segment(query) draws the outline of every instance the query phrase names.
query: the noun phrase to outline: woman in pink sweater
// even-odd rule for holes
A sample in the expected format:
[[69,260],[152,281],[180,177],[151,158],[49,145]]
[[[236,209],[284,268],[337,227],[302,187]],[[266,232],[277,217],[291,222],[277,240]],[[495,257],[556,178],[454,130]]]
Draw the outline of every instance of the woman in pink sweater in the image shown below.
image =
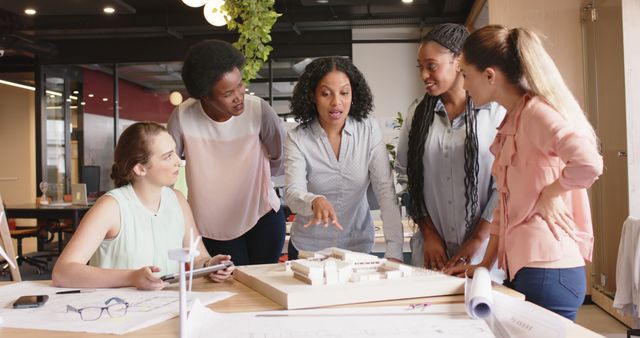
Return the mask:
[[477,266],[490,267],[497,257],[500,266],[507,271],[510,286],[524,294],[528,300],[573,320],[586,292],[585,260],[590,260],[593,246],[593,234],[587,190],[602,172],[602,159],[597,148],[595,133],[576,100],[564,82],[556,66],[534,33],[524,28],[509,29],[502,26],[492,25],[480,29],[472,34],[463,47],[461,69],[465,78],[465,88],[479,106],[495,100],[507,109],[507,114],[499,129],[491,149],[496,157],[492,169],[500,196],[494,215],[489,245],[482,263],[478,265],[449,269],[450,274],[472,273]]

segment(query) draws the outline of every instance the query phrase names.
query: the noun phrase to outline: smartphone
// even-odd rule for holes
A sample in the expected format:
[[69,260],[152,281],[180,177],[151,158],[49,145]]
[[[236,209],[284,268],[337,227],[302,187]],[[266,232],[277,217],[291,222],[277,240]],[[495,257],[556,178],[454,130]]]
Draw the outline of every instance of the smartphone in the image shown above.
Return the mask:
[[45,304],[49,297],[48,295],[29,295],[25,296],[20,296],[13,304],[13,308],[17,309],[24,308],[34,308],[39,307]]
[[[233,265],[233,262],[227,261],[219,264],[201,268],[193,270],[193,279],[200,277],[206,276],[213,272],[225,269]],[[179,280],[179,273],[171,274],[160,277],[162,281],[165,281],[169,283],[177,283]],[[188,270],[186,273],[186,280],[190,279],[189,278],[190,273]]]

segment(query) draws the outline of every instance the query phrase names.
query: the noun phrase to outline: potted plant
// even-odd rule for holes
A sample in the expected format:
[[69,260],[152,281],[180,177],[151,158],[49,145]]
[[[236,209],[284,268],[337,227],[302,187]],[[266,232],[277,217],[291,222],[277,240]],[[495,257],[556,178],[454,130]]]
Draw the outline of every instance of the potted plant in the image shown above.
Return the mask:
[[[396,145],[392,143],[387,143],[386,146],[387,150],[391,157],[390,162],[390,164],[393,171],[393,169],[397,154],[396,151]],[[400,130],[402,127],[404,121],[401,113],[397,111],[397,114],[393,121],[393,125],[392,125],[394,130]],[[397,135],[394,139],[395,140],[399,139]]]

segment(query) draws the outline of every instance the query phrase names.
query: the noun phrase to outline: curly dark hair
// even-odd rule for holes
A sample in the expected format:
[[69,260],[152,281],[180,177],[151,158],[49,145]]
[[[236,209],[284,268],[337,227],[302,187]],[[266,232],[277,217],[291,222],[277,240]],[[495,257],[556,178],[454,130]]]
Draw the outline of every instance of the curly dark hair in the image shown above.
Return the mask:
[[304,127],[308,127],[312,122],[318,118],[318,113],[315,102],[315,91],[318,84],[325,75],[335,70],[342,72],[349,78],[352,90],[352,103],[348,114],[359,122],[368,116],[373,109],[373,96],[369,87],[363,75],[348,58],[338,57],[325,57],[314,60],[306,67],[304,72],[300,77],[294,89],[292,98],[290,104],[290,110],[295,116],[295,120]]
[[224,74],[231,71],[235,68],[241,70],[245,62],[245,59],[242,53],[230,44],[224,41],[212,39],[213,40],[203,40],[190,47],[183,64],[182,73],[182,79],[190,96],[200,99],[210,94],[211,89],[220,78]]

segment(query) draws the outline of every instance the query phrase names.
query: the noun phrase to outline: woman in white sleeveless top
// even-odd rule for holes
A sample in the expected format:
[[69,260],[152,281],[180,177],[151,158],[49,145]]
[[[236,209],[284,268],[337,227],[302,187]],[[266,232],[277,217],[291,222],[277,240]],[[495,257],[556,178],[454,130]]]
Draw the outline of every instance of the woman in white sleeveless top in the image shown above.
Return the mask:
[[[120,287],[133,286],[139,289],[158,290],[167,285],[159,276],[178,272],[178,263],[168,259],[168,250],[188,246],[189,234],[193,229],[194,238],[199,235],[190,209],[184,196],[180,192],[167,187],[174,184],[178,176],[179,158],[175,152],[175,143],[164,127],[152,122],[134,123],[122,133],[115,150],[111,177],[118,186],[99,199],[86,215],[56,263],[52,273],[53,285],[63,287]],[[202,254],[195,259],[194,266],[198,268],[230,260],[228,255],[209,256],[203,245],[199,242],[198,249]],[[233,266],[209,275],[210,279],[217,282],[225,281],[231,274]]]

